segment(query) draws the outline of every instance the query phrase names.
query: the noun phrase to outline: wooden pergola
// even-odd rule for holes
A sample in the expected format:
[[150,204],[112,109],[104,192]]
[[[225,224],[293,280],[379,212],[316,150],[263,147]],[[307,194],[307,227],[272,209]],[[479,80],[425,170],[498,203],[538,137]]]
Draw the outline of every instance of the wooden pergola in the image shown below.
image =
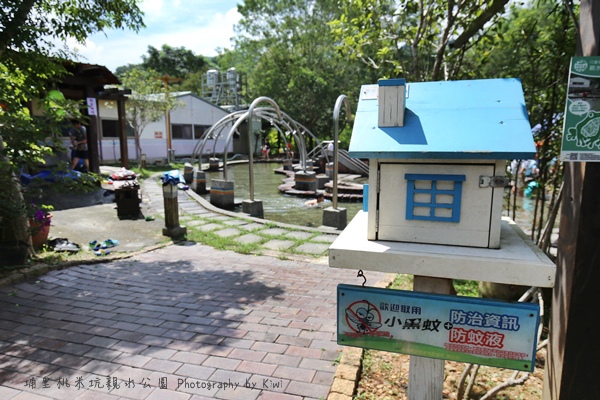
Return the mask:
[[[69,73],[58,85],[58,89],[69,100],[81,100],[85,102],[89,99],[95,99],[96,103],[102,99],[116,101],[118,114],[118,133],[121,157],[121,166],[127,168],[129,167],[126,133],[126,115],[125,108],[126,94],[131,92],[115,89],[105,89],[105,85],[116,85],[121,83],[113,73],[104,66],[74,62],[68,62],[63,65]],[[100,115],[90,115],[88,107],[82,112],[89,117],[89,123],[87,127],[89,160],[90,172],[99,173],[101,150],[98,145],[98,140],[100,136]]]

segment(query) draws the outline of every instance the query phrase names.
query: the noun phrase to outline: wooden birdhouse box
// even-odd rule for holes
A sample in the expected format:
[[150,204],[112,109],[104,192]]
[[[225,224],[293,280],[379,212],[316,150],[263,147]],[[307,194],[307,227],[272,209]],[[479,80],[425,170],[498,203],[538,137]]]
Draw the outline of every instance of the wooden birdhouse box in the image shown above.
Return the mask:
[[403,79],[382,80],[376,85],[362,85],[349,151],[352,157],[369,159],[370,171],[368,201],[368,239],[373,240],[474,247],[495,249],[500,247],[501,218],[503,195],[506,184],[506,160],[534,158],[535,150],[521,85],[519,79],[498,79],[412,83],[407,85]]

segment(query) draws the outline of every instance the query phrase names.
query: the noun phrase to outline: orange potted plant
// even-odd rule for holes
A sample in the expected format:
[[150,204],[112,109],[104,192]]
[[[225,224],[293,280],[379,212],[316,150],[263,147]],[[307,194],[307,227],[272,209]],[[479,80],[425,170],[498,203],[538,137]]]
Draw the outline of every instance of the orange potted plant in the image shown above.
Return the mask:
[[53,206],[49,205],[43,205],[39,207],[32,203],[32,211],[29,219],[32,241],[32,245],[34,249],[41,249],[48,239],[52,217]]

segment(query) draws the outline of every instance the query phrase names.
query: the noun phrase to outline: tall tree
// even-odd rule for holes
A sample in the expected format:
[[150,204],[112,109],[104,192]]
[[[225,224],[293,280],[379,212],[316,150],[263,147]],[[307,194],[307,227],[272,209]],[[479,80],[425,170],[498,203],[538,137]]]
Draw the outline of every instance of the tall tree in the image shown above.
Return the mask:
[[[540,169],[539,192],[544,193],[551,189],[557,190],[562,180],[561,169],[557,160],[559,156],[562,136],[563,116],[570,61],[570,57],[575,54],[576,32],[571,8],[553,1],[541,1],[527,7],[515,5],[511,7],[510,12],[494,26],[490,28],[489,34],[480,41],[466,54],[461,78],[519,77],[523,85],[529,117],[533,130],[534,138],[538,146],[538,161]],[[545,208],[546,196],[537,196],[534,220],[532,230],[532,239],[540,239],[545,220],[541,210]],[[556,198],[550,197],[551,203]]]
[[502,15],[508,0],[420,0],[363,0],[359,1],[341,0],[343,14],[331,23],[332,29],[339,41],[339,49],[348,57],[360,60],[372,68],[379,70],[381,76],[404,76],[410,81],[444,80],[453,75],[455,69],[459,67],[462,54],[482,32]]
[[339,16],[337,2],[332,0],[307,0],[293,1],[285,0],[277,1],[260,0],[248,1],[237,7],[243,17],[236,28],[238,33],[234,55],[228,54],[229,59],[242,59],[243,62],[235,66],[239,71],[248,75],[249,100],[261,96],[267,96],[273,98],[285,112],[305,126],[318,137],[330,139],[332,135],[332,112],[337,97],[343,93],[356,99],[361,83],[371,83],[374,78],[356,62],[345,59],[335,49],[335,39],[332,35],[327,23]]
[[188,75],[200,71],[204,71],[207,63],[204,57],[200,55],[196,55],[190,50],[183,47],[174,47],[164,44],[161,49],[157,49],[152,46],[148,46],[147,55],[142,56],[143,61],[141,66],[146,69],[150,69],[156,71],[161,74],[169,76],[173,78],[184,78]]
[[[47,89],[65,73],[62,63],[70,54],[55,45],[53,39],[74,38],[82,43],[89,34],[109,28],[127,28],[137,30],[143,26],[142,14],[134,0],[4,0],[0,9],[0,133],[4,144],[0,148],[0,184],[2,188],[0,202],[0,225],[2,241],[28,241],[27,221],[25,216],[28,205],[23,200],[22,189],[16,175],[22,166],[39,162],[53,149],[46,141],[47,137],[59,129],[68,113],[76,112],[76,104],[57,100],[50,101],[46,95]],[[35,119],[24,105],[36,98],[46,98],[45,117]],[[64,110],[67,105],[71,110]]]
[[168,87],[163,84],[158,73],[150,69],[134,68],[125,73],[122,78],[123,86],[132,90],[132,94],[126,103],[127,119],[128,122],[134,130],[137,156],[138,158],[142,152],[140,141],[141,134],[148,124],[159,120],[168,112],[178,106],[178,102],[171,96]]
[[122,78],[127,73],[134,69],[144,69],[150,71],[154,71],[161,76],[167,76],[181,80],[172,84],[179,90],[184,90],[191,91],[198,95],[202,93],[202,81],[207,70],[216,66],[213,60],[204,56],[195,54],[190,50],[183,47],[172,47],[168,45],[163,45],[160,50],[152,46],[148,46],[147,53],[142,56],[143,62],[139,64],[129,64],[117,67],[115,74]]

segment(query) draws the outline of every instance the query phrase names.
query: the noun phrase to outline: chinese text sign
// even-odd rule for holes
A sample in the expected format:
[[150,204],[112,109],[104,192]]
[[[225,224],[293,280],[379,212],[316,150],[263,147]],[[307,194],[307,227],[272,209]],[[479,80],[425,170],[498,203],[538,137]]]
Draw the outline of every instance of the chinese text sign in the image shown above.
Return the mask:
[[567,95],[561,153],[561,159],[565,161],[600,161],[600,57],[573,57],[571,63]]
[[337,293],[338,304],[337,315],[338,344],[357,347],[374,349],[425,357],[458,361],[525,371],[534,371],[537,337],[540,314],[538,305],[529,303],[510,303],[484,299],[345,285],[339,285]]

